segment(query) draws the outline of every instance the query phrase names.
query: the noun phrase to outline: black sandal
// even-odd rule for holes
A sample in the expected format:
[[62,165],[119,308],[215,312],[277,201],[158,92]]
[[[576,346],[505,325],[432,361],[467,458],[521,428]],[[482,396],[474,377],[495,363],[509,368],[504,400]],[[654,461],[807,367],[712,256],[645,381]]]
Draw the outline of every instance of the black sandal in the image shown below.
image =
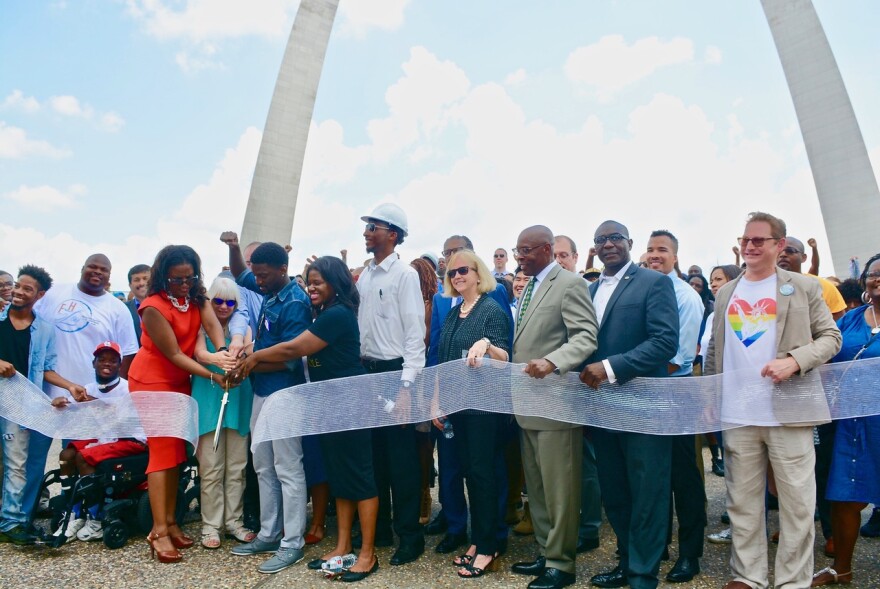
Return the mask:
[[[475,567],[471,564],[466,565],[462,568],[470,574],[462,574],[461,570],[457,573],[460,578],[476,578],[480,577],[486,573],[491,571],[495,572],[498,568],[500,555],[496,552],[491,558],[491,560],[482,568]],[[473,557],[472,562],[476,560],[476,557]]]
[[475,557],[475,555],[464,553],[459,555],[453,559],[453,565],[460,567],[469,567]]

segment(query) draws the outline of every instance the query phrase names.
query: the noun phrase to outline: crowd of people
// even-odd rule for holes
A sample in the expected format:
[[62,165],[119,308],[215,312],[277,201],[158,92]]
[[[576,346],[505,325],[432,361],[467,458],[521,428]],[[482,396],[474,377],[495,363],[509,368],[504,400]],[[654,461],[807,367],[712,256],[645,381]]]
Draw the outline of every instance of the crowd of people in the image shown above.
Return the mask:
[[[61,441],[62,494],[106,458],[148,452],[147,479],[153,526],[147,538],[151,555],[164,563],[180,562],[187,548],[221,549],[224,537],[236,540],[231,555],[272,555],[258,566],[261,573],[277,573],[304,559],[304,546],[323,540],[328,503],[334,502],[338,532],[336,546],[306,565],[350,583],[365,579],[380,567],[376,548],[398,544],[388,564],[402,566],[423,555],[426,534],[444,534],[435,551],[452,555],[458,577],[475,578],[497,569],[511,531],[536,537],[535,559],[512,564],[512,571],[530,578],[529,589],[553,589],[574,584],[577,554],[598,548],[603,510],[616,537],[619,562],[589,579],[596,587],[656,588],[661,560],[669,559],[674,517],[678,519],[678,558],[665,579],[685,583],[699,575],[707,524],[702,445],[710,447],[713,474],[725,477],[727,529],[708,538],[731,545],[729,589],[768,587],[767,541],[776,540],[775,586],[793,588],[852,583],[852,556],[864,507],[880,502],[880,421],[876,416],[830,422],[820,409],[810,421],[787,422],[788,386],[821,364],[880,357],[880,254],[869,259],[856,280],[818,278],[818,251],[811,239],[812,267],[803,242],[789,235],[784,221],[765,212],[750,213],[734,251],[736,264],[679,270],[677,236],[661,228],[648,235],[646,251],[634,258],[633,238],[623,223],[608,220],[596,228],[584,266],[573,239],[537,225],[523,229],[511,251],[517,267],[509,271],[508,249],[497,248],[490,266],[479,257],[469,237],[455,233],[444,241],[440,257],[429,252],[408,263],[395,251],[409,234],[406,213],[388,202],[363,217],[365,248],[372,257],[356,269],[338,257],[311,258],[302,275],[291,277],[288,248],[276,243],[241,244],[233,231],[221,234],[230,265],[209,281],[197,253],[187,246],[167,245],[152,262],[129,270],[130,299],[123,304],[108,291],[111,263],[104,254],[89,256],[75,285],[54,285],[46,270],[30,264],[0,276],[0,377],[24,376],[50,396],[55,410],[138,391],[191,395],[198,403],[201,538],[189,538],[175,519],[180,468],[192,453],[182,439],[158,437]],[[639,377],[674,378],[720,375],[723,385],[721,421],[736,427],[703,435],[664,436],[591,427],[533,416],[447,410],[441,390],[431,399],[432,423],[408,423],[422,368],[460,360],[477,369],[484,359],[521,364],[526,375],[539,379],[576,372],[586,394],[614,394],[614,386]],[[385,407],[405,424],[276,440],[249,447],[249,436],[269,396],[306,382],[392,372],[400,378]],[[1,542],[29,545],[40,535],[33,525],[50,444],[49,437],[4,419]],[[55,536],[86,541],[102,538],[100,508],[74,509]],[[834,562],[814,574],[815,512]],[[431,520],[430,484],[437,446],[440,512]],[[761,377],[746,403],[736,393],[743,374]],[[780,532],[769,535],[767,510],[778,502]],[[877,510],[862,535],[880,535]]]

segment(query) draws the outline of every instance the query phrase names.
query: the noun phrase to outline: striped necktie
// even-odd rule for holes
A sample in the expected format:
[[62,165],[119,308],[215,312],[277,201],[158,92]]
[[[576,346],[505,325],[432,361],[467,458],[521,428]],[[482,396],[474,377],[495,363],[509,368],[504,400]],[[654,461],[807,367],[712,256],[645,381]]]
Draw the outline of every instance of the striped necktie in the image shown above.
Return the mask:
[[527,285],[523,294],[523,297],[517,322],[517,330],[522,326],[522,319],[524,318],[534,290],[535,279],[533,276]]

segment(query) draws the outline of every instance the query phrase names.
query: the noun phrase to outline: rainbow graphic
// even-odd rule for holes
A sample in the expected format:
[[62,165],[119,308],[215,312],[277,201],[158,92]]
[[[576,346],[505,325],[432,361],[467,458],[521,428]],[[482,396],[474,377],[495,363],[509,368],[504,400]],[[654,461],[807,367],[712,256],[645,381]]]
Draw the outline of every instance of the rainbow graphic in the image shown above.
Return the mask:
[[753,304],[735,295],[730,304],[727,317],[731,327],[745,347],[748,347],[757,341],[769,329],[769,325],[776,319],[776,300],[771,298],[763,298]]

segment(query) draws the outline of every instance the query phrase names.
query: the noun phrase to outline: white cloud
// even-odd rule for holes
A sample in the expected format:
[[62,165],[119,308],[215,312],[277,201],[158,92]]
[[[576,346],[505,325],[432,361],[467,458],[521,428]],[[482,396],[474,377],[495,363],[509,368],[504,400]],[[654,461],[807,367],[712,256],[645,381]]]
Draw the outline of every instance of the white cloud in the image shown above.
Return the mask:
[[205,57],[193,56],[187,51],[180,51],[175,56],[175,62],[180,68],[184,72],[188,74],[206,70],[215,70],[224,69],[225,67],[221,62]]
[[69,209],[76,205],[76,197],[85,194],[86,190],[83,185],[74,185],[63,191],[47,185],[33,187],[22,185],[17,189],[3,195],[3,199],[12,201],[27,209],[39,212],[50,213],[63,209]]
[[722,53],[719,47],[712,45],[706,47],[704,54],[704,60],[706,64],[715,65],[722,63]]
[[402,26],[404,21],[404,12],[411,0],[372,0],[368,2],[362,1],[341,0],[338,8],[339,14],[342,18],[342,23],[340,29],[343,34],[349,34],[356,37],[361,38],[371,29],[390,30],[395,30]]
[[49,99],[49,104],[54,111],[62,115],[87,119],[91,119],[94,115],[94,109],[90,106],[86,104],[81,104],[76,96],[68,95],[54,96]]
[[503,83],[508,86],[513,86],[518,85],[522,83],[526,80],[527,76],[526,70],[524,68],[520,68],[507,75]]
[[7,109],[18,109],[30,113],[36,112],[40,110],[40,105],[38,100],[31,96],[25,96],[21,90],[15,88],[11,94],[6,97],[0,108]]
[[100,127],[109,132],[117,132],[124,126],[125,120],[116,112],[111,111],[103,114],[100,118]]
[[4,121],[0,121],[0,159],[18,159],[31,156],[58,158],[68,157],[72,153],[68,150],[55,147],[46,141],[29,139],[26,132],[20,128],[7,125]]
[[567,77],[573,82],[594,88],[599,100],[610,100],[616,92],[648,76],[662,68],[677,64],[693,62],[694,56],[693,41],[678,36],[666,42],[654,36],[641,39],[628,46],[622,35],[609,35],[603,37],[596,43],[575,49],[568,57],[564,70]]

